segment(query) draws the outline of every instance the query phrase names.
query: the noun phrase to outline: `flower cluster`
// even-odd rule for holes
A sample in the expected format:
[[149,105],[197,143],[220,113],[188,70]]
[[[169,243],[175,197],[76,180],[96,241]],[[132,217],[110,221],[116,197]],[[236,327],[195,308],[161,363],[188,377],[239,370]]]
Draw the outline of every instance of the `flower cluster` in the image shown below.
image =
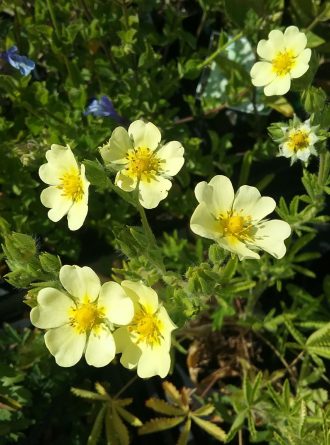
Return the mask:
[[37,306],[32,309],[30,317],[33,325],[39,328],[46,329],[45,344],[58,365],[65,367],[73,366],[85,355],[86,362],[90,365],[97,367],[105,366],[111,362],[117,352],[122,353],[121,364],[130,369],[137,368],[138,375],[144,378],[156,375],[165,377],[170,369],[170,358],[171,332],[176,328],[163,306],[159,304],[157,293],[151,288],[144,285],[140,282],[124,281],[120,285],[112,280],[101,285],[99,278],[91,268],[65,265],[60,269],[59,278],[64,290],[47,287],[38,292]]

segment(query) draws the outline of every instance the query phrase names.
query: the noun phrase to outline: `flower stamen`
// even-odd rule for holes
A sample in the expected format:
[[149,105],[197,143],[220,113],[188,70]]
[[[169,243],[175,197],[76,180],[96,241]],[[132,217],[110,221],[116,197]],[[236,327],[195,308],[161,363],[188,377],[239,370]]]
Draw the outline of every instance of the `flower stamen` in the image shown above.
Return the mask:
[[101,320],[105,315],[104,308],[98,307],[96,303],[89,302],[81,304],[76,307],[72,307],[69,312],[70,320],[70,324],[80,333],[84,333],[89,331],[94,328],[99,324],[100,324]]
[[277,53],[275,57],[273,58],[271,62],[273,71],[279,76],[283,76],[287,75],[291,71],[295,64],[295,56],[292,50],[285,50]]
[[145,307],[141,306],[135,315],[128,329],[131,333],[135,334],[137,344],[141,342],[145,343],[151,347],[155,346],[159,346],[163,337],[161,332],[163,328],[163,324],[157,315],[157,312],[153,313]]
[[160,163],[161,165],[162,160],[157,157],[153,151],[146,147],[139,147],[128,151],[126,158],[128,162],[126,169],[126,174],[134,179],[146,181],[148,182],[161,172]]
[[64,196],[70,199],[74,202],[78,202],[81,201],[84,195],[83,186],[81,176],[78,171],[73,169],[63,174],[60,178],[61,183],[57,187],[63,191],[63,196]]

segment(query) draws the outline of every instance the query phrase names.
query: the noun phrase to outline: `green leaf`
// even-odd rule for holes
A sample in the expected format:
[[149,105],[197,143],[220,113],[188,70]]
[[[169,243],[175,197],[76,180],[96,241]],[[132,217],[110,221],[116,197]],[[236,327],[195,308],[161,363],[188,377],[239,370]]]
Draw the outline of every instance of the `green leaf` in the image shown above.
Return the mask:
[[168,397],[173,404],[181,405],[182,402],[180,393],[177,389],[172,383],[168,381],[164,381],[162,384],[162,385],[167,397]]
[[57,256],[47,253],[43,253],[39,255],[39,260],[42,267],[45,271],[51,273],[55,275],[58,275],[58,273],[62,265],[59,256]]
[[91,400],[108,401],[109,399],[107,396],[98,394],[94,392],[78,388],[72,387],[71,386],[70,390],[74,395],[79,397]]
[[181,417],[165,418],[155,418],[147,422],[140,428],[139,427],[138,434],[141,435],[148,434],[173,428],[183,422],[185,418],[184,416],[179,416]]
[[98,443],[102,430],[102,424],[103,420],[106,410],[106,405],[105,405],[103,406],[102,406],[97,415],[91,432],[88,438],[87,445],[95,445]]
[[204,404],[206,405],[202,406],[196,410],[194,412],[193,410],[193,415],[196,416],[207,416],[211,414],[215,409],[215,408],[213,405],[209,404]]
[[151,398],[146,401],[146,406],[150,408],[159,413],[164,414],[171,416],[178,416],[185,415],[185,413],[181,408],[171,405],[165,401],[157,398]]
[[218,440],[222,442],[226,442],[226,434],[224,430],[223,430],[218,426],[211,422],[192,415],[192,420],[205,431],[209,434],[214,437]]
[[114,428],[119,439],[120,445],[129,445],[129,435],[128,430],[115,409],[113,409],[112,412],[112,419]]
[[121,417],[128,422],[131,426],[138,427],[142,426],[142,423],[140,419],[134,415],[129,412],[125,409],[121,407],[118,407],[116,408]]
[[191,420],[189,417],[182,428],[176,445],[186,445],[188,441],[191,427]]

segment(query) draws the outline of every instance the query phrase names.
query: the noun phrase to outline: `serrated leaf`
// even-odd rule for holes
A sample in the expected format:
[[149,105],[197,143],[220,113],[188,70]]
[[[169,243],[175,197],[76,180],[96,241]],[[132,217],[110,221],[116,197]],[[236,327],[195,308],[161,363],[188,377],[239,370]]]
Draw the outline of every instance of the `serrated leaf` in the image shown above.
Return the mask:
[[180,405],[181,403],[181,397],[180,393],[177,389],[172,383],[168,381],[164,381],[162,384],[164,390],[166,395],[172,402],[172,403]]
[[191,420],[192,419],[188,418],[181,430],[177,443],[177,445],[186,445],[188,441],[191,427]]
[[107,401],[109,397],[103,396],[94,392],[78,388],[72,387],[71,387],[70,391],[76,396],[91,400],[96,400]]
[[138,430],[138,434],[141,435],[148,434],[173,428],[181,423],[182,423],[185,418],[184,416],[179,416],[181,417],[165,418],[155,418],[147,422]]
[[127,427],[125,425],[115,409],[113,409],[112,412],[112,417],[113,425],[119,440],[120,444],[121,445],[129,445],[129,435]]
[[121,407],[117,407],[117,410],[121,417],[132,426],[136,427],[140,427],[143,424],[139,418],[129,412],[125,409]]
[[150,399],[146,401],[146,406],[150,408],[159,413],[164,414],[171,416],[178,416],[185,415],[185,413],[181,408],[171,405],[165,401],[157,398],[150,398]]
[[206,416],[211,414],[215,409],[215,408],[213,405],[209,404],[204,404],[206,405],[202,406],[196,410],[194,412],[193,410],[193,415],[196,416]]
[[243,425],[247,415],[247,410],[243,410],[245,411],[241,411],[236,417],[232,425],[231,426],[229,433],[228,431],[227,440],[228,442],[233,439],[236,434],[241,428]]
[[94,422],[94,424],[91,432],[88,438],[87,445],[95,445],[98,443],[102,430],[102,424],[106,409],[106,408],[105,404],[99,411]]
[[282,437],[281,436],[280,437],[278,433],[274,432],[274,439],[281,445],[288,445],[286,440],[285,442]]
[[98,382],[95,383],[95,388],[98,394],[103,396],[107,396],[108,399],[108,395],[107,392],[103,386]]
[[112,412],[111,407],[109,406],[105,416],[104,418],[105,424],[106,433],[107,445],[120,445],[119,440],[116,434],[115,433],[114,425],[113,424],[113,420],[111,412]]
[[325,346],[323,345],[328,346],[330,347],[330,323],[327,323],[327,324],[311,334],[307,340],[306,343],[307,346],[320,346],[318,345]]
[[293,324],[289,318],[285,317],[284,318],[284,322],[287,328],[292,336],[303,349],[305,346],[306,340],[302,334],[295,328]]
[[113,403],[117,406],[115,407],[121,406],[119,407],[124,407],[130,405],[133,401],[133,399],[131,398],[124,398],[122,399],[117,399],[113,400]]
[[192,420],[205,431],[209,434],[214,437],[218,440],[222,442],[226,442],[226,434],[224,430],[223,430],[218,426],[211,422],[192,415]]

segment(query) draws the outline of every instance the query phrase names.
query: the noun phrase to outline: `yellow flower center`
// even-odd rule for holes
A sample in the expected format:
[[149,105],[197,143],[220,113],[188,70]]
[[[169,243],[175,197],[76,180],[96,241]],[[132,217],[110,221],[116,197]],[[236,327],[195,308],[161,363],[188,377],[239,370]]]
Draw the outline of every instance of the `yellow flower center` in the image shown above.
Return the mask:
[[132,321],[130,326],[128,327],[129,331],[135,335],[137,343],[143,342],[152,347],[155,346],[160,345],[162,337],[162,333],[163,325],[162,321],[157,317],[157,312],[153,313],[145,307],[141,306],[141,308],[135,315]]
[[223,214],[219,215],[218,220],[220,224],[220,231],[222,232],[223,236],[227,238],[230,242],[235,243],[237,240],[242,241],[253,240],[253,235],[254,229],[251,223],[251,217],[233,214],[233,210],[224,215]]
[[293,51],[289,50],[283,50],[285,51],[278,52],[276,56],[272,59],[272,68],[275,73],[279,76],[284,76],[290,72],[296,63],[295,58]]
[[127,159],[128,163],[126,167],[126,174],[131,177],[136,179],[150,182],[150,180],[160,173],[161,168],[160,165],[162,160],[157,157],[155,153],[146,147],[140,147],[130,150],[127,155]]
[[79,202],[83,197],[84,193],[83,189],[83,185],[81,176],[78,170],[73,169],[66,172],[60,179],[61,183],[57,187],[63,191],[63,195],[68,198],[75,202]]
[[288,140],[288,144],[291,150],[295,152],[296,152],[309,146],[310,141],[309,138],[309,132],[305,130],[296,130],[289,135]]
[[84,333],[94,328],[99,324],[101,319],[105,317],[104,308],[98,307],[96,303],[90,303],[87,298],[87,303],[84,303],[70,309],[70,322],[73,327],[80,333]]

